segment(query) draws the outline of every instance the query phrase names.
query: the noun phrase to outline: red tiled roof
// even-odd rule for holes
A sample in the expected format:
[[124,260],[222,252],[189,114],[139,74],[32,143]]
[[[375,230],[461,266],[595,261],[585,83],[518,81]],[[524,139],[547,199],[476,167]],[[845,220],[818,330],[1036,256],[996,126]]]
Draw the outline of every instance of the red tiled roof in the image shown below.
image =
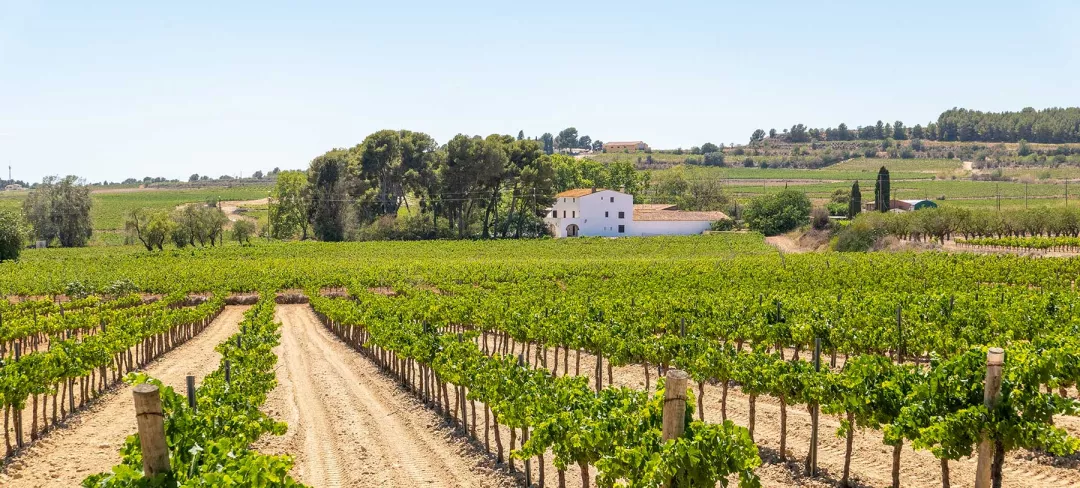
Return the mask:
[[555,195],[557,197],[580,197],[589,195],[596,192],[605,191],[605,189],[598,188],[594,189],[588,188],[579,188],[577,189],[572,189],[561,192]]
[[662,209],[643,208],[643,205],[634,205],[633,220],[638,221],[707,221],[711,222],[728,219],[728,216],[722,212],[716,211],[685,211]]

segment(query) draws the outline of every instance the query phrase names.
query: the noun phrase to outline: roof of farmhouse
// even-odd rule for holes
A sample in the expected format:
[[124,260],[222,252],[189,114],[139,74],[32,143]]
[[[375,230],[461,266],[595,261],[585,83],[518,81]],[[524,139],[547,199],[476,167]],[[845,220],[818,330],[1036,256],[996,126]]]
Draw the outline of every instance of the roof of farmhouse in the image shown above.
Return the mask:
[[606,191],[606,189],[598,188],[579,188],[577,189],[572,189],[561,192],[555,195],[557,197],[565,197],[569,198],[574,197],[580,197],[603,191]]
[[626,141],[622,142],[609,142],[604,145],[626,145],[641,144],[644,142],[642,141]]
[[728,216],[722,212],[716,211],[683,211],[671,209],[672,205],[634,205],[633,221],[715,221],[728,219]]

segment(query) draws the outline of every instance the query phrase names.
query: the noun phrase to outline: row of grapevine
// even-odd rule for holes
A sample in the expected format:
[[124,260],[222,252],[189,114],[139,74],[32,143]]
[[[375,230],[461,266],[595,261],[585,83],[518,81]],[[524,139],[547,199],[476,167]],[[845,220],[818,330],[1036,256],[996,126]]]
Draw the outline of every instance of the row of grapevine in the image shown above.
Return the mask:
[[[161,300],[145,303],[140,295],[132,294],[112,300],[106,301],[93,297],[77,301],[75,309],[51,301],[23,302],[36,305],[22,308],[20,303],[15,310],[0,313],[0,359],[13,355],[17,343],[23,354],[43,348],[50,349],[52,340],[79,339],[85,335],[93,334],[109,324],[127,321],[137,317],[145,316],[182,303],[186,296],[178,293]],[[50,303],[51,307],[36,306]]]
[[[584,349],[619,365],[647,362],[676,366],[689,371],[700,386],[709,381],[737,385],[750,398],[750,436],[754,430],[754,403],[758,395],[771,395],[781,403],[781,454],[784,450],[787,406],[816,405],[841,418],[848,441],[843,481],[848,481],[852,434],[858,428],[883,429],[886,442],[894,447],[894,484],[898,484],[900,453],[904,440],[931,451],[943,461],[943,475],[947,477],[947,461],[969,456],[983,428],[1002,443],[1002,449],[1037,448],[1060,456],[1080,449],[1080,442],[1053,424],[1053,415],[1076,414],[1080,402],[1040,388],[1069,386],[1080,378],[1080,343],[1072,334],[1056,333],[1011,342],[1005,373],[1008,380],[1000,409],[989,413],[983,407],[982,377],[985,373],[985,347],[972,346],[943,357],[934,354],[925,366],[897,362],[872,350],[848,357],[843,369],[815,371],[807,361],[784,356],[777,337],[766,335],[735,339],[728,330],[700,321],[681,325],[679,333],[665,333],[665,327],[636,328],[619,319],[605,321],[601,312],[595,312],[594,322],[547,320],[545,312],[523,313],[515,309],[525,300],[487,302],[471,297],[435,293],[429,290],[402,289],[390,296],[359,292],[353,301],[338,305],[352,315],[337,316],[347,324],[398,323],[426,324],[435,331],[465,324],[545,347]],[[390,334],[413,334],[406,327]]]
[[274,369],[277,359],[272,349],[280,342],[280,325],[273,321],[274,305],[273,292],[266,292],[245,315],[238,332],[216,347],[222,358],[219,368],[205,377],[196,392],[196,408],[190,408],[185,398],[160,382],[141,373],[132,374],[126,380],[133,384],[151,382],[160,388],[171,471],[147,478],[143,476],[141,448],[137,434],[128,438],[122,451],[122,461],[109,472],[89,476],[82,483],[87,488],[208,486],[219,487],[302,487],[288,474],[293,464],[290,457],[263,455],[249,446],[263,434],[283,435],[287,426],[259,410],[276,383]]
[[[30,353],[20,357],[9,356],[0,363],[0,406],[4,411],[5,457],[22,447],[100,394],[110,385],[119,381],[124,374],[139,368],[202,331],[222,309],[224,304],[220,295],[212,300],[193,308],[158,308],[149,314],[128,316],[109,324],[104,331],[82,337],[50,341],[49,349]],[[29,440],[25,434],[24,417],[28,412],[31,416]],[[50,396],[52,405],[52,416],[47,415]]]
[[[511,430],[510,459],[537,459],[543,465],[545,452],[552,452],[560,477],[572,463],[581,466],[583,487],[590,485],[589,465],[596,466],[599,486],[657,487],[674,478],[680,486],[712,486],[737,474],[740,486],[756,486],[758,482],[753,470],[761,461],[747,431],[729,422],[714,425],[699,421],[688,422],[685,436],[663,443],[660,428],[663,395],[624,388],[608,388],[593,393],[584,377],[556,377],[544,369],[528,368],[513,356],[487,356],[475,343],[476,332],[448,334],[420,322],[389,314],[378,320],[373,315],[362,314],[354,303],[340,299],[312,298],[312,306],[334,333],[397,375],[403,384],[449,416],[452,409],[461,426],[476,436],[476,401],[482,404],[486,440],[489,413],[494,424],[497,458],[503,462],[503,447],[498,428],[500,424]],[[454,389],[460,402],[452,405],[447,389]],[[521,432],[522,446],[516,450],[514,445],[517,432]],[[473,417],[469,421],[467,400],[472,403]],[[693,413],[692,401],[685,412],[689,419]]]
[[958,240],[957,244],[962,246],[1016,249],[1028,249],[1067,252],[1080,252],[1080,237],[1063,236],[1049,237],[1028,237],[989,237]]

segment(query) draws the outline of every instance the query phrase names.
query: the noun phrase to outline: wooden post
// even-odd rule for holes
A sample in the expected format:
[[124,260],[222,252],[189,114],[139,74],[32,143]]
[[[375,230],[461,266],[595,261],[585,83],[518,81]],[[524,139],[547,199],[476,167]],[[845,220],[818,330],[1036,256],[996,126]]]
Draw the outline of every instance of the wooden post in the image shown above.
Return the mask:
[[[985,379],[984,400],[985,405],[992,413],[1000,398],[1000,390],[1002,382],[1002,369],[1004,357],[1004,352],[1002,348],[993,347],[988,350],[987,357],[987,370]],[[991,484],[991,469],[994,456],[995,447],[993,439],[984,431],[978,447],[978,459],[975,483],[975,488],[989,488]]]
[[187,398],[189,407],[193,410],[197,409],[196,408],[195,387],[195,376],[188,375],[186,376]]
[[682,435],[685,429],[685,412],[687,395],[686,390],[688,375],[685,371],[677,369],[668,370],[666,378],[662,422],[662,440],[665,441],[677,438]]
[[226,384],[231,384],[231,365],[230,361],[226,359],[224,365],[224,376]]
[[[808,456],[807,473],[810,477],[815,477],[817,473],[817,449],[819,429],[819,405],[815,402],[811,407],[811,419],[812,423],[811,430],[811,442]],[[816,372],[820,372],[821,363],[820,359],[821,345],[821,339],[816,337],[814,341],[813,364]]]
[[133,388],[134,402],[138,427],[138,433],[143,459],[144,476],[149,477],[161,473],[170,472],[169,454],[164,431],[164,417],[158,387],[148,383],[138,384]]

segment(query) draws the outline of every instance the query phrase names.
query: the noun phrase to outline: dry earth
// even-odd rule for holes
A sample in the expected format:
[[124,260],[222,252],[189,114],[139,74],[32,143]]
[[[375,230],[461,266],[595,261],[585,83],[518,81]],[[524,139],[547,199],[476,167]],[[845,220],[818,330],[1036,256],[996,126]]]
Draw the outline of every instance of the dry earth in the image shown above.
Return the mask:
[[318,488],[367,486],[406,487],[422,486],[455,487],[493,487],[516,486],[514,478],[491,467],[489,459],[477,453],[476,449],[444,427],[441,420],[379,371],[372,363],[339,340],[324,328],[307,305],[278,305],[277,317],[283,324],[281,345],[275,350],[281,360],[277,370],[278,385],[272,392],[263,410],[290,425],[285,436],[263,438],[256,447],[262,452],[272,454],[292,454],[296,462],[292,474],[300,481]]

